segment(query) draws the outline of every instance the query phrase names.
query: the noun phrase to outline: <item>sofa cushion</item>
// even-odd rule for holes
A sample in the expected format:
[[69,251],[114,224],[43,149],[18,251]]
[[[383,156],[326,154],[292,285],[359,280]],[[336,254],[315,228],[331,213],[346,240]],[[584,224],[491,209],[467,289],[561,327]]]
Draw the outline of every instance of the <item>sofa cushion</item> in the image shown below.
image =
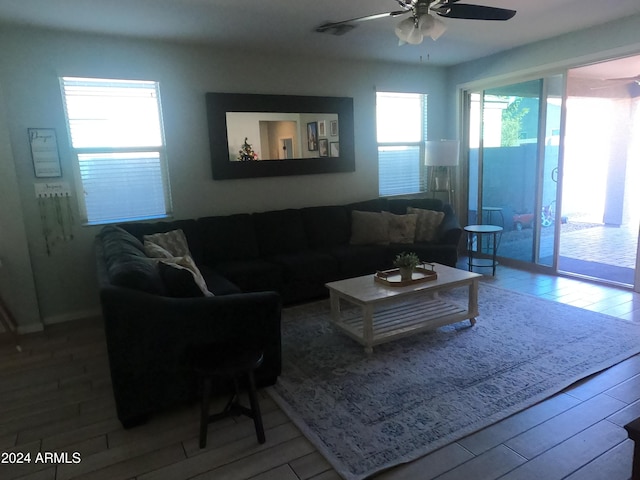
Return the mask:
[[200,270],[210,292],[217,296],[224,295],[242,293],[242,290],[236,285],[223,276],[213,268],[205,265],[201,265]]
[[283,275],[281,266],[272,262],[261,260],[249,260],[245,261],[240,260],[236,261],[223,262],[216,265],[215,270],[239,287],[244,292],[269,291],[280,291],[283,284]]
[[205,217],[197,220],[203,241],[204,264],[213,266],[221,262],[256,259],[260,256],[252,216],[248,214],[236,214],[234,215]]
[[410,213],[414,213],[418,215],[417,221],[415,242],[432,242],[438,239],[439,227],[445,215],[444,212],[439,211],[427,210],[410,207],[408,207],[407,212]]
[[339,271],[337,258],[327,253],[312,251],[294,253],[277,255],[268,259],[282,266],[283,270],[283,278],[284,282],[290,282],[302,279],[313,279],[321,283],[337,278]]
[[270,257],[277,254],[298,252],[307,250],[309,247],[301,211],[297,209],[282,210],[256,213],[252,215],[255,227],[257,241],[261,258]]
[[177,268],[169,263],[159,262],[158,265],[160,276],[164,284],[165,292],[167,296],[183,298],[186,297],[202,297],[204,294],[200,287],[197,285],[191,272],[183,268]]
[[134,289],[153,294],[164,295],[165,291],[163,283],[157,267],[157,261],[146,257],[127,255],[123,255],[107,264],[107,270],[110,282],[114,285],[122,287]]
[[331,248],[329,253],[337,259],[341,278],[346,278],[375,273],[376,270],[386,269],[392,267],[393,256],[388,251],[387,246],[383,245],[345,245]]
[[122,224],[121,227],[143,242],[144,236],[159,233],[163,233],[179,229],[183,231],[187,240],[190,253],[195,262],[199,265],[203,260],[202,241],[195,219],[188,219],[186,220],[178,220],[170,222],[158,222],[152,223],[138,222]]
[[[159,259],[159,264],[168,266],[173,269],[178,270],[182,270],[188,273],[191,277],[191,282],[185,282],[189,284],[194,283],[200,291],[201,295],[208,296],[213,296],[213,294],[208,290],[207,285],[200,271],[193,260],[188,254],[180,257],[166,258]],[[171,282],[170,287],[176,291],[184,292],[185,291],[192,291],[191,285],[187,285],[185,290],[181,289],[177,284]],[[164,270],[165,276],[170,278],[172,282],[181,276],[171,275],[166,275],[168,272],[166,268],[161,269],[161,277],[165,280],[162,276],[162,271]],[[165,288],[168,288],[167,284],[165,282]]]
[[383,212],[375,212],[357,211],[355,210],[351,212],[351,230],[350,245],[380,245],[389,243],[388,218]]
[[409,244],[413,243],[416,235],[416,229],[418,214],[412,214],[398,215],[387,212],[383,212],[387,217],[388,223],[389,243]]
[[109,225],[103,228],[98,235],[101,240],[104,259],[109,260],[120,255],[125,254],[142,257],[146,256],[143,245],[138,239],[120,227]]
[[181,229],[177,229],[166,232],[152,234],[143,236],[145,251],[148,256],[157,258],[166,257],[166,251],[173,257],[178,257],[191,256],[187,240],[184,233]]
[[342,206],[322,206],[320,207],[310,207],[302,209],[302,215],[306,232],[310,247],[314,249],[330,247],[349,243],[350,235],[350,218],[348,210]]

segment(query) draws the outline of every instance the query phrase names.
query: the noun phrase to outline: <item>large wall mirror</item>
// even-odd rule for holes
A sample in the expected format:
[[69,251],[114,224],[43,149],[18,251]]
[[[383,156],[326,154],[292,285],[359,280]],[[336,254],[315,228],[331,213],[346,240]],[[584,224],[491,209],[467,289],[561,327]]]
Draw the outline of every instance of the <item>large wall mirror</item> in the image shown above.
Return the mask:
[[215,180],[227,179],[355,171],[353,112],[353,99],[345,97],[328,97],[217,93],[206,93],[206,99],[213,176]]

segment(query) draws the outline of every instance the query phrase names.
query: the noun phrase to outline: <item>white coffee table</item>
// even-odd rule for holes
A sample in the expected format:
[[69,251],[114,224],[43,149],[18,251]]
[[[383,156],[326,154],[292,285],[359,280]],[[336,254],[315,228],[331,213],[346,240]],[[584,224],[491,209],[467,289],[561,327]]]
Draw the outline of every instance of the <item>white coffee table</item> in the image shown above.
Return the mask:
[[[478,314],[478,280],[482,275],[437,264],[433,264],[438,276],[436,280],[399,287],[386,285],[376,282],[373,274],[327,283],[326,285],[330,292],[331,312],[331,322],[342,331],[363,345],[366,353],[372,353],[374,346],[421,331],[435,328],[469,319],[472,327],[475,323],[475,318]],[[466,308],[443,301],[438,296],[438,292],[468,286],[468,302]],[[344,316],[341,307],[341,300],[361,307],[361,316]]]

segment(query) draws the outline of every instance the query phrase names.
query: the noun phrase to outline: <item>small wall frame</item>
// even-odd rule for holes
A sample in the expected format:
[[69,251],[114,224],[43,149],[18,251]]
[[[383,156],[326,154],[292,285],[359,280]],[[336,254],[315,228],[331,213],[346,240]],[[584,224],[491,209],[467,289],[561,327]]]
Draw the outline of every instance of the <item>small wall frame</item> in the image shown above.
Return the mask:
[[54,128],[28,128],[28,135],[34,170],[35,177],[40,178],[46,178],[61,177],[62,175],[56,132]]

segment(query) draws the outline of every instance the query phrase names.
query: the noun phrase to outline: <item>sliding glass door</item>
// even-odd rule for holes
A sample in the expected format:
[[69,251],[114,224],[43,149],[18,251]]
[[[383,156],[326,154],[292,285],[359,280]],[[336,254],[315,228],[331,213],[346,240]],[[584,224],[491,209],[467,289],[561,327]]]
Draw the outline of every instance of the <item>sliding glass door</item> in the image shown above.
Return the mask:
[[536,263],[553,268],[556,248],[555,227],[560,218],[557,212],[557,191],[562,88],[562,77],[545,78],[483,90],[469,94],[469,223],[498,225],[504,228],[498,249],[498,257],[516,262]]

